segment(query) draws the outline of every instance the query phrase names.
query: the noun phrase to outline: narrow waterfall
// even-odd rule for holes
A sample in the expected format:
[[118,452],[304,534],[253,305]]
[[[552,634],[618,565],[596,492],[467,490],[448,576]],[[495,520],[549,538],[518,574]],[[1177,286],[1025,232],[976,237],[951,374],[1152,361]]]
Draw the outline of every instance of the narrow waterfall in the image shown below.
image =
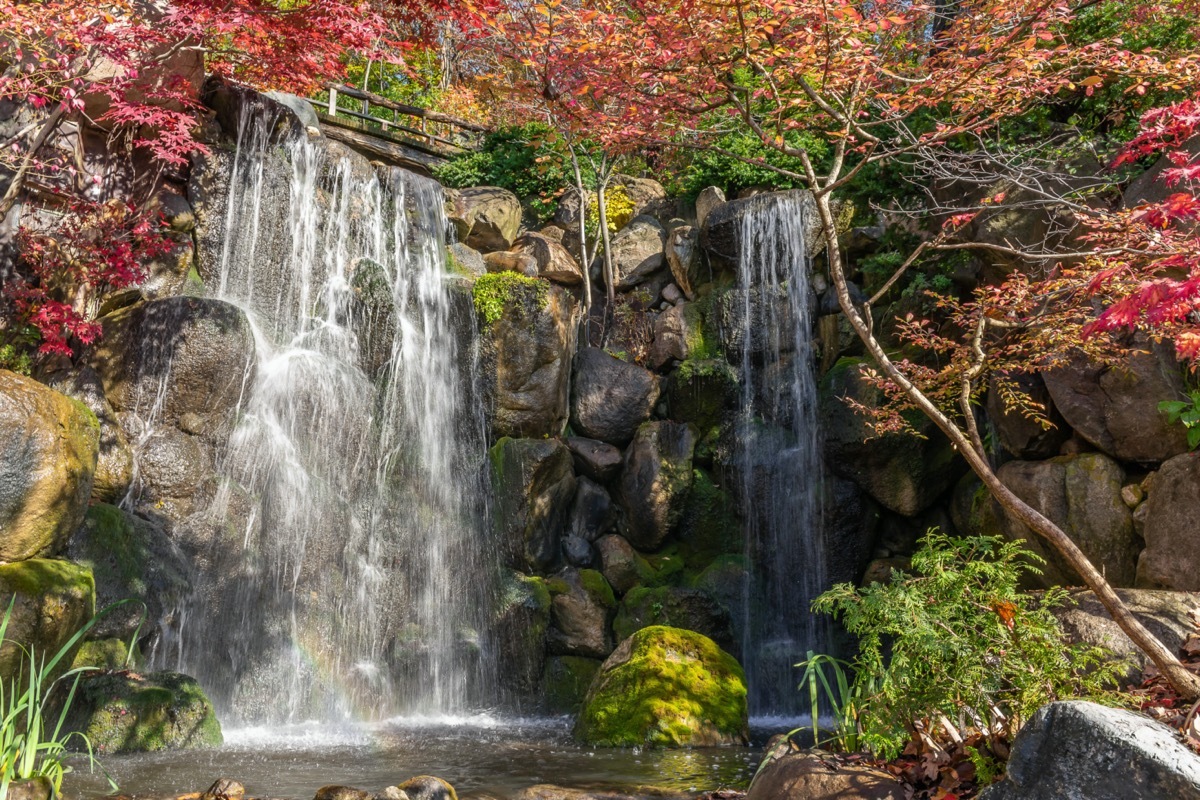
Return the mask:
[[376,166],[327,139],[301,134],[279,142],[275,117],[244,112],[228,172],[225,232],[219,266],[209,265],[209,293],[246,311],[256,334],[257,367],[246,383],[235,424],[217,466],[224,478],[209,515],[223,530],[219,545],[198,560],[200,591],[183,626],[179,668],[198,677],[232,724],[377,718],[398,714],[454,714],[473,706],[472,693],[487,695],[482,641],[488,586],[483,560],[483,420],[472,398],[475,337],[469,294],[457,289],[446,265],[444,201],[438,183],[399,169]]
[[812,361],[812,291],[809,284],[810,265],[805,243],[805,205],[797,194],[769,195],[741,218],[738,282],[742,385],[735,462],[746,529],[746,557],[751,566],[742,629],[742,653],[749,683],[751,715],[789,714],[800,710],[795,664],[811,649],[822,653],[828,649],[828,624],[809,612],[810,601],[825,589],[825,556],[823,543],[820,439],[817,422],[817,394]]

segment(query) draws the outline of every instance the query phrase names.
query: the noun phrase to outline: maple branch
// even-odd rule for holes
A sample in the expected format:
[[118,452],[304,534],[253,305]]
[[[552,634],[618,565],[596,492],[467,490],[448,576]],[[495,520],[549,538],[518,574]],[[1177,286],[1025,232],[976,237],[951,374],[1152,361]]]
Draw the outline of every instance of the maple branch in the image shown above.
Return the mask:
[[26,152],[18,169],[12,178],[7,190],[0,202],[0,222],[3,222],[16,201],[25,178],[32,166],[35,156],[64,117],[66,113],[66,107],[60,105],[45,121],[34,140]]
[[904,263],[900,265],[888,280],[869,300],[869,304],[873,305],[886,295],[891,288],[907,270],[923,253],[932,244],[928,241],[920,243],[909,256]]

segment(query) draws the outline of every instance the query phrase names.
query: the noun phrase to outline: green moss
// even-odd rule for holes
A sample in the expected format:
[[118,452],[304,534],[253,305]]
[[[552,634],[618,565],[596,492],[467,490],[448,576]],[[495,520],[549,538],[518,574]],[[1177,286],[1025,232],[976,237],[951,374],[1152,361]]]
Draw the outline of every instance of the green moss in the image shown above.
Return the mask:
[[135,657],[131,659],[127,645],[124,640],[116,638],[105,639],[83,642],[71,665],[72,670],[86,667],[110,670],[124,669],[128,666],[136,666],[139,659]]
[[677,584],[687,566],[677,544],[672,543],[657,553],[645,555],[644,559],[651,571],[644,583],[650,586],[664,586]]
[[668,747],[743,742],[747,739],[747,712],[745,676],[737,661],[708,638],[696,633],[662,626],[652,626],[636,632],[611,658],[592,686],[576,724],[575,735],[584,744],[603,746],[645,746]]
[[32,598],[41,598],[48,595],[67,594],[88,598],[88,616],[95,614],[95,584],[91,570],[85,566],[62,560],[36,558],[0,566],[0,597],[7,602],[6,594],[17,593]]
[[68,718],[69,730],[82,732],[99,753],[137,752],[218,747],[223,743],[221,729],[210,701],[194,679],[177,673],[161,672],[142,677],[126,673],[110,673],[88,676],[82,680]]
[[543,676],[542,693],[547,710],[553,713],[573,714],[579,711],[595,676],[599,670],[602,662],[596,659],[572,656],[555,656],[547,659]]
[[525,307],[541,309],[545,307],[548,295],[549,283],[543,279],[523,276],[513,272],[506,271],[482,275],[475,282],[472,288],[473,301],[477,312],[487,326],[495,323],[503,314],[506,308],[519,302]]
[[723,358],[713,359],[702,359],[690,357],[679,364],[672,376],[667,398],[672,418],[691,423],[702,429],[710,429],[720,424],[736,401],[738,390],[738,378],[736,372]]
[[580,580],[585,590],[607,608],[616,608],[617,602],[612,587],[599,571],[588,569],[584,569],[579,572]]
[[111,578],[118,580],[138,596],[144,595],[147,590],[144,578],[146,564],[151,554],[126,513],[119,508],[110,504],[96,503],[88,509],[86,520],[89,530],[85,555],[81,562],[88,565],[102,581]]
[[543,579],[544,584],[551,598],[558,595],[567,594],[571,593],[571,586],[565,579],[558,577],[552,577]]
[[695,571],[701,570],[720,555],[740,552],[742,548],[742,532],[735,512],[733,499],[727,491],[717,485],[707,471],[697,468],[693,474],[692,486],[680,525],[680,552],[689,569]]
[[86,405],[74,397],[67,396],[67,398],[72,404],[76,410],[84,419],[88,427],[99,436],[100,424],[98,419],[94,412]]

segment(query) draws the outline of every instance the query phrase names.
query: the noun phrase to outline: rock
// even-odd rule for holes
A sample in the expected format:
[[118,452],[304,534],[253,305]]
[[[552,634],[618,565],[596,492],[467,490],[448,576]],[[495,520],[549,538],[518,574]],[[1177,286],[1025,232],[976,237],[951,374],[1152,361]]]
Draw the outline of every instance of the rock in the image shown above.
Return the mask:
[[706,565],[721,555],[744,552],[745,540],[732,493],[716,483],[712,474],[703,469],[694,469],[692,484],[677,530],[679,542],[679,552],[689,565]]
[[785,753],[772,758],[760,767],[747,792],[746,800],[903,800],[907,797],[905,785],[883,770],[860,764],[849,764],[819,751]]
[[602,665],[588,693],[575,726],[575,737],[584,744],[595,746],[643,746],[672,747],[741,744],[748,742],[748,723],[744,672],[735,659],[702,634],[661,626],[644,628],[623,642]]
[[37,777],[32,779],[14,781],[8,785],[6,796],[7,800],[53,800],[57,796],[49,777]]
[[576,493],[571,512],[571,520],[569,528],[573,535],[582,539],[586,542],[594,542],[613,527],[616,517],[616,510],[606,490],[586,477],[578,477]]
[[[565,289],[539,281],[510,286],[503,313],[483,331],[481,346],[481,372],[491,398],[493,436],[557,436],[566,425],[568,406],[568,386],[575,343],[575,301]],[[478,293],[483,282],[491,276],[479,279],[475,287]]]
[[696,223],[698,228],[702,228],[712,211],[727,202],[723,190],[715,186],[711,186],[702,190],[695,199]]
[[[617,790],[581,789],[548,784],[538,784],[521,790],[512,796],[512,800],[683,800],[691,796],[648,787],[639,787],[631,792]],[[490,797],[483,800],[492,800]]]
[[875,559],[869,562],[858,585],[868,586],[874,583],[888,584],[892,582],[894,574],[911,574],[911,559],[905,556],[895,556]]
[[1181,370],[1169,343],[1153,345],[1135,338],[1133,345],[1149,352],[1131,352],[1122,368],[1100,366],[1078,356],[1066,366],[1043,373],[1043,378],[1056,407],[1073,430],[1097,448],[1119,460],[1152,465],[1188,451],[1184,426],[1172,422],[1157,407],[1160,401],[1186,396]]
[[92,489],[99,449],[100,433],[96,416],[82,403],[30,379],[5,370],[0,370],[0,531],[0,561],[15,561],[56,553],[83,518]]
[[169,297],[183,293],[189,276],[195,265],[195,248],[190,234],[172,233],[166,237],[171,243],[168,249],[142,264],[146,277],[137,287],[140,296],[147,299],[155,299]]
[[316,792],[313,800],[370,800],[371,796],[369,792],[357,789],[352,787],[339,785],[327,785],[319,788]]
[[620,174],[614,174],[612,182],[614,187],[621,187],[632,204],[632,216],[655,212],[658,206],[667,200],[667,192],[659,181],[649,178],[632,176]]
[[913,516],[928,507],[953,484],[962,470],[962,463],[948,440],[928,419],[918,412],[909,412],[905,417],[924,438],[901,434],[889,434],[877,438],[866,418],[847,405],[847,398],[871,407],[880,401],[877,391],[863,380],[862,371],[868,365],[859,359],[843,358],[822,379],[819,391],[819,412],[825,437],[825,462],[834,473],[857,483],[885,508],[905,516]]
[[1013,744],[1004,780],[981,792],[980,800],[1175,800],[1200,797],[1200,759],[1179,741],[1175,730],[1132,711],[1107,707],[1076,700],[1051,703],[1039,710],[1019,732]]
[[409,795],[398,787],[394,786],[389,786],[378,792],[373,796],[373,800],[410,800]]
[[449,257],[449,267],[452,272],[459,272],[470,276],[479,277],[487,272],[486,263],[482,254],[478,251],[464,244],[456,242],[447,246]]
[[[95,613],[95,586],[91,572],[87,568],[66,561],[34,558],[18,562],[0,565],[0,614],[15,600],[4,641],[0,649],[0,673],[6,681],[20,673],[28,658],[20,647],[30,650],[36,660],[53,658]],[[73,650],[65,654],[55,674],[61,674],[72,661],[75,654]]]
[[629,543],[625,538],[615,534],[609,534],[596,540],[596,547],[600,555],[602,565],[601,569],[606,579],[618,595],[624,594],[653,576],[653,571],[649,564]]
[[616,601],[611,587],[599,571],[566,569],[558,573],[548,584],[552,595],[551,610],[551,623],[547,638],[547,652],[559,655],[571,655],[603,658],[612,652],[614,645],[609,625],[616,608]]
[[624,514],[623,526],[626,538],[637,548],[653,551],[659,548],[681,518],[693,482],[692,459],[696,436],[689,425],[670,422],[648,422],[640,426],[626,453],[618,490],[618,499]]
[[67,548],[67,557],[91,570],[95,582],[97,603],[103,608],[125,599],[138,601],[115,609],[99,619],[89,636],[93,638],[117,637],[128,641],[141,624],[140,637],[147,637],[180,621],[174,617],[179,613],[191,589],[188,560],[178,545],[168,537],[161,527],[112,505],[96,504],[89,509],[84,524],[72,535]]
[[252,382],[250,371],[255,362],[255,342],[249,321],[241,310],[223,301],[189,297],[175,297],[140,303],[101,317],[104,335],[87,357],[87,362],[101,378],[106,397],[116,411],[133,412],[145,418],[155,412],[162,422],[175,423],[186,414],[195,414],[211,423],[219,423],[237,406],[245,386]]
[[499,187],[475,187],[459,190],[447,190],[447,217],[457,232],[458,240],[483,253],[506,250],[510,248],[519,231],[522,211],[519,199],[512,193]]
[[[163,426],[137,434],[142,440],[137,450],[137,482],[143,500],[166,503],[170,500],[176,517],[188,514],[192,509],[190,500],[201,487],[206,478],[212,474],[212,463],[207,449],[198,437],[187,434],[177,428]],[[137,418],[128,419],[129,415],[120,415],[128,430],[137,431]],[[185,414],[180,423],[185,423],[189,416]]]
[[654,328],[654,339],[651,347],[649,363],[655,369],[660,369],[673,361],[684,361],[703,347],[702,318],[699,310],[694,304],[680,303],[660,312],[655,319]]
[[1043,404],[1045,415],[1052,427],[1047,428],[1016,410],[1006,411],[996,379],[992,379],[987,398],[987,408],[988,416],[995,428],[1000,445],[1015,458],[1028,460],[1045,459],[1059,454],[1060,447],[1071,437],[1071,430],[1057,410],[1041,376],[1035,374],[1010,376],[1006,379],[1014,384],[1017,390],[1034,402]]
[[546,659],[542,693],[547,710],[552,713],[561,714],[577,714],[590,686],[602,663],[599,659],[570,656],[552,656]]
[[142,675],[127,673],[108,673],[85,676],[80,682],[76,697],[68,712],[66,730],[84,733],[97,753],[108,754],[219,747],[223,742],[221,728],[211,704],[197,682],[192,677],[172,672],[158,672]]
[[506,563],[516,569],[536,570],[550,567],[558,557],[560,536],[565,528],[576,488],[570,453],[562,443],[555,440],[543,440],[502,438],[489,452],[492,476],[494,529],[499,539]]
[[96,640],[86,640],[80,645],[79,649],[71,663],[71,670],[86,667],[107,670],[115,670],[129,668],[137,665],[138,659],[136,651],[132,654],[127,645],[127,640],[119,638],[109,638]]
[[576,431],[588,437],[622,446],[632,438],[639,425],[649,418],[660,396],[659,381],[654,374],[643,368],[616,358],[598,348],[587,347],[581,350],[576,358],[574,378],[571,393],[571,424]]
[[737,649],[729,611],[712,596],[702,590],[673,587],[637,587],[628,591],[624,596],[613,624],[614,634],[618,640],[624,640],[639,630],[655,625],[663,625],[700,633],[711,639],[722,649],[728,652]]
[[688,300],[695,300],[695,290],[700,282],[701,253],[699,243],[699,233],[697,229],[686,225],[681,225],[671,229],[667,234],[665,254],[672,275],[679,289]]
[[[770,207],[784,198],[798,198],[804,209],[803,232],[809,257],[818,254],[824,247],[822,229],[815,202],[808,190],[795,190],[788,192],[766,192],[720,204],[707,213],[702,224],[699,241],[712,257],[728,265],[736,265],[739,259],[742,220],[749,214],[754,214]],[[699,198],[697,202],[699,212],[700,203]]]
[[663,267],[666,232],[656,219],[648,216],[638,216],[610,238],[614,275],[618,290],[627,290],[636,286]]
[[597,440],[583,437],[568,437],[566,442],[573,455],[576,471],[593,480],[603,483],[608,481],[618,473],[621,463],[621,452],[617,447]]
[[580,536],[571,534],[565,537],[562,543],[562,551],[564,560],[571,566],[582,568],[591,568],[595,566],[596,556],[594,549],[588,540]]
[[550,618],[551,595],[544,579],[515,573],[507,573],[500,585],[500,600],[496,612],[492,639],[497,645],[497,669],[502,687],[519,701],[525,700],[532,702],[536,700],[545,657],[545,641]]
[[519,237],[513,244],[512,251],[533,257],[539,276],[553,282],[568,286],[580,285],[584,279],[583,271],[573,257],[561,244],[539,233],[528,232]]
[[724,358],[704,359],[691,358],[683,362],[670,374],[667,392],[667,403],[672,418],[693,423],[702,431],[709,432],[725,420],[729,412],[735,407],[738,396],[739,379],[736,371]]
[[1137,563],[1137,585],[1147,587],[1159,587],[1193,591],[1200,590],[1200,529],[1193,514],[1200,505],[1200,455],[1188,453],[1169,460],[1144,483],[1147,498],[1137,511],[1143,520],[1142,533],[1146,544]]
[[278,91],[271,91],[263,93],[267,97],[284,106],[294,114],[305,128],[311,128],[320,129],[320,121],[315,110],[308,100],[296,95]]
[[95,371],[85,366],[66,371],[54,373],[47,378],[47,385],[79,401],[89,408],[95,415],[99,424],[99,451],[91,494],[92,501],[107,502],[120,500],[128,489],[132,478],[133,456],[128,439],[118,423],[117,415],[105,396],[102,383]]
[[507,251],[488,252],[483,257],[486,271],[490,273],[513,272],[528,277],[538,277],[539,270],[536,259],[530,254]]
[[216,781],[201,795],[200,800],[241,800],[245,794],[245,789],[242,784],[234,780],[223,778]]
[[407,794],[410,800],[457,800],[457,796],[453,786],[441,778],[425,775],[410,778],[397,786],[399,790]]
[[[1065,532],[1115,587],[1133,586],[1141,542],[1135,530],[1131,512],[1120,497],[1126,475],[1119,465],[1101,453],[1088,453],[1038,461],[1009,461],[996,472],[1002,482],[1023,500],[1045,515]],[[1019,540],[1047,561],[1044,577],[1047,585],[1066,583],[1078,584],[1082,581],[1057,552],[1032,531],[1010,517],[993,498],[991,515],[1008,539]]]
[[[1072,641],[1100,647],[1110,652],[1115,660],[1128,662],[1132,668],[1127,674],[1129,681],[1135,683],[1140,680],[1140,673],[1148,663],[1147,657],[1120,629],[1092,591],[1080,589],[1071,592],[1068,604],[1053,611]],[[1183,592],[1130,589],[1120,589],[1117,593],[1135,617],[1153,633],[1172,652],[1177,652],[1195,629],[1194,611],[1200,607],[1200,597]]]
[[[710,313],[716,329],[719,347],[737,364],[747,351],[753,357],[763,356],[775,361],[776,353],[787,354],[794,352],[797,337],[790,335],[778,335],[780,331],[793,331],[796,325],[795,310],[786,288],[771,289],[767,287],[752,286],[748,289],[732,288],[714,295]],[[815,296],[810,291],[808,302],[815,302]]]

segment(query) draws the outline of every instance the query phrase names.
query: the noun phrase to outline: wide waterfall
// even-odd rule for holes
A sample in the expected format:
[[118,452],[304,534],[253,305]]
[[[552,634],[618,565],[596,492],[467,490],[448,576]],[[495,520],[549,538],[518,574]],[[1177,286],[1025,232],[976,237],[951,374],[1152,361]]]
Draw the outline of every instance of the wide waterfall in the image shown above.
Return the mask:
[[820,437],[817,421],[817,396],[812,359],[812,292],[809,281],[810,264],[805,243],[805,204],[798,193],[765,195],[741,219],[736,319],[740,321],[741,389],[735,462],[746,529],[746,557],[751,566],[742,630],[742,651],[749,684],[751,715],[775,715],[799,711],[798,672],[791,666],[804,658],[806,651],[827,652],[829,631],[825,620],[808,612],[811,600],[827,587],[822,522]]
[[482,564],[484,422],[473,399],[475,337],[469,297],[446,270],[444,200],[438,183],[403,170],[376,166],[312,132],[279,137],[278,110],[259,110],[239,120],[236,151],[227,161],[227,199],[220,264],[208,265],[208,292],[246,311],[256,335],[257,366],[245,383],[237,418],[217,465],[224,479],[209,515],[224,533],[197,566],[200,590],[187,612],[173,666],[199,678],[229,722],[247,724],[286,721],[379,718],[395,714],[453,714],[472,706],[472,692],[486,692],[484,622],[489,580]]

